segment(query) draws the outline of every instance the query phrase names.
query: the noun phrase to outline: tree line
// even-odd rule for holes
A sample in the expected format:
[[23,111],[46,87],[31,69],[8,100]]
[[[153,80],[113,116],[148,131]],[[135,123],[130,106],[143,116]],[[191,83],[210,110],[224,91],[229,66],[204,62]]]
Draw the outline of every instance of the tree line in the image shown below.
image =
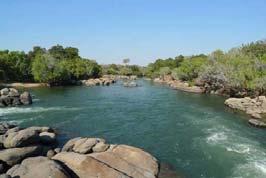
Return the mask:
[[192,85],[199,85],[205,87],[207,91],[213,91],[224,90],[231,95],[235,95],[239,92],[253,94],[266,94],[266,41],[261,40],[256,42],[249,43],[225,52],[221,50],[217,50],[208,55],[202,54],[198,55],[186,56],[180,55],[174,58],[159,59],[145,67],[134,65],[129,65],[130,59],[123,59],[124,65],[111,64],[107,65],[99,65],[96,61],[87,59],[80,57],[78,49],[73,47],[64,47],[60,45],[53,46],[47,49],[37,46],[27,53],[20,51],[12,51],[4,50],[0,51],[0,81],[7,82],[17,81],[24,82],[43,82],[57,85],[68,84],[74,81],[91,78],[95,78],[105,74],[118,75],[131,75],[144,76],[152,78],[168,75],[177,80],[186,81]]
[[243,45],[241,47],[233,48],[227,52],[221,50],[217,50],[208,55],[203,54],[185,57],[181,55],[174,58],[163,59],[159,59],[145,67],[145,75],[151,77],[151,78],[158,77],[165,75],[171,75],[174,79],[188,82],[192,85],[197,85],[204,86],[207,90],[212,91],[224,90],[226,92],[230,95],[237,95],[237,93],[245,94],[245,93],[258,95],[261,94],[266,94],[266,41],[264,40],[258,41]]
[[84,79],[99,77],[101,75],[102,69],[100,65],[98,65],[96,61],[83,58],[79,56],[79,49],[72,47],[64,47],[60,45],[57,45],[47,49],[37,46],[27,53],[20,51],[14,51],[4,50],[0,51],[0,81],[9,82],[13,81],[28,82],[43,82],[48,83],[53,85],[57,85],[68,84],[74,81]]

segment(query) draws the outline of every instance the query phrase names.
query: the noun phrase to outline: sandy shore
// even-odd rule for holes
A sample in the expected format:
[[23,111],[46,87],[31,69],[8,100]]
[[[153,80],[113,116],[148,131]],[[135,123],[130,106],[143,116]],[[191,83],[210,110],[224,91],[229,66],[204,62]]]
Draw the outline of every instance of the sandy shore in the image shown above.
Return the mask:
[[46,83],[0,83],[0,86],[5,87],[12,87],[27,88],[32,88],[41,87],[45,87],[50,86]]

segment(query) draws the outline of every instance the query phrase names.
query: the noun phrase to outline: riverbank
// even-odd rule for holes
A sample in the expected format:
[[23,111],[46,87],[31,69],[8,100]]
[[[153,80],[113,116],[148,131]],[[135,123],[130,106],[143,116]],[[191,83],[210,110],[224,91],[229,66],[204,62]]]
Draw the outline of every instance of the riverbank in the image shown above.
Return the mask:
[[7,87],[22,88],[34,88],[43,87],[47,87],[50,85],[46,83],[27,83],[15,82],[13,83],[0,83],[0,87]]
[[[93,86],[100,85],[109,86],[109,85],[114,83],[118,80],[136,80],[138,77],[134,75],[129,76],[121,75],[103,75],[102,77],[96,78],[92,78],[85,80],[78,80],[74,81],[74,80],[63,84],[62,82],[61,84],[62,86],[67,85],[80,85]],[[34,88],[45,87],[60,86],[59,83],[50,84],[46,83],[24,83],[20,82],[2,83],[0,81],[0,87],[4,88],[4,87],[23,88]]]
[[252,125],[256,127],[265,127],[266,129],[266,97],[264,96],[258,96],[260,97],[252,98],[248,97],[242,98],[230,98],[225,101],[225,105],[226,105],[231,108],[234,109],[242,111],[249,115],[255,119],[250,119],[249,122]]
[[[248,120],[248,123],[253,126],[258,127],[266,128],[266,97],[264,96],[260,96],[253,98],[249,97],[239,98],[229,98],[225,100],[224,104],[229,107],[233,109],[245,112],[248,115],[252,117],[252,118]],[[166,84],[170,86],[170,87],[174,89],[192,93],[197,93],[201,94],[206,93],[207,89],[197,86],[190,86],[189,83],[177,80],[175,80],[169,75],[165,75],[164,77],[152,79],[156,83]],[[222,91],[219,92],[211,91],[210,94],[221,95],[223,95]]]
[[166,84],[168,85],[173,89],[179,90],[187,92],[196,93],[204,93],[205,91],[205,89],[201,87],[197,86],[190,86],[190,84],[189,83],[178,80],[174,80],[171,76],[167,75],[160,78],[157,78],[153,79],[154,82],[159,83]]
[[85,178],[95,177],[104,178],[116,178],[120,177],[127,178],[156,178],[159,173],[159,164],[156,158],[143,150],[138,148],[126,145],[112,144],[107,143],[104,139],[98,138],[79,137],[68,140],[62,148],[57,148],[57,139],[55,130],[48,127],[36,127],[20,128],[17,126],[5,123],[0,123],[0,172],[0,176],[28,178],[31,177],[42,177],[44,178],[52,176],[54,178],[76,178],[74,177]]

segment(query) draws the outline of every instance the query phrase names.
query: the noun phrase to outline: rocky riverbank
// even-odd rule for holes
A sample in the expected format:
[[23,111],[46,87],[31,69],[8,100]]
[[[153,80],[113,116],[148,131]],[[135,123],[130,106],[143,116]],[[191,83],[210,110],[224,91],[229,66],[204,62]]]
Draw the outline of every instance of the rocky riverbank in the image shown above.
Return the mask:
[[82,80],[81,82],[83,85],[90,86],[100,86],[100,85],[104,86],[108,86],[116,82],[116,80],[112,78],[103,77],[103,78],[90,79],[86,80]]
[[32,98],[29,92],[26,92],[20,93],[14,88],[5,88],[0,90],[0,107],[14,106],[23,105],[28,105],[32,104]]
[[81,81],[82,84],[88,86],[100,86],[100,85],[104,86],[108,86],[112,84],[116,83],[117,80],[126,80],[126,82],[124,82],[124,86],[127,87],[135,87],[137,86],[136,82],[134,82],[132,81],[137,79],[137,76],[131,75],[133,76],[116,75],[105,75],[100,78],[84,80]]
[[170,87],[174,89],[183,91],[187,92],[196,93],[203,93],[205,92],[204,88],[197,86],[190,86],[189,83],[178,80],[173,79],[170,75],[165,75],[167,76],[164,76],[160,78],[155,78],[153,81],[157,83],[161,83],[169,85]]
[[48,127],[30,127],[22,129],[16,126],[5,123],[0,123],[0,173],[0,177],[15,178],[15,177],[26,178],[34,178],[32,177],[45,178],[51,177],[54,178],[107,178],[156,178],[159,173],[159,165],[157,160],[150,154],[138,148],[126,145],[109,144],[104,139],[98,138],[90,138],[80,137],[69,140],[62,148],[57,148],[57,141],[56,132],[52,129]]
[[266,127],[266,97],[264,96],[259,96],[255,98],[246,97],[242,98],[230,98],[225,101],[225,105],[229,106],[228,107],[242,111],[248,114],[255,119],[250,119],[249,122],[250,124],[255,126],[258,127]]
[[[252,117],[254,119],[249,119],[249,124],[256,127],[265,127],[266,129],[266,97],[264,96],[259,96],[255,98],[246,97],[242,98],[230,98],[225,101],[225,105],[233,109],[239,110],[244,112]],[[187,82],[183,82],[178,80],[174,80],[171,75],[165,75],[165,76],[158,78],[153,79],[154,82],[159,83],[166,84],[170,86],[171,88],[188,92],[195,93],[207,93],[223,95],[221,91],[215,91],[217,92],[211,91],[211,92],[206,88],[198,86],[190,86]]]

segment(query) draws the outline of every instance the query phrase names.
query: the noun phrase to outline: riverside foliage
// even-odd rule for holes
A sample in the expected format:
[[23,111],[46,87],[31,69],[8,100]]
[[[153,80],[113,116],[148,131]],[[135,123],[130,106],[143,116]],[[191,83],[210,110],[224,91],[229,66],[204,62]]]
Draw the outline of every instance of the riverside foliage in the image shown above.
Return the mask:
[[64,47],[60,45],[56,45],[47,50],[38,46],[33,48],[33,50],[27,53],[23,52],[15,51],[7,51],[9,50],[0,51],[0,80],[4,81],[41,82],[46,82],[52,84],[60,84],[69,83],[74,80],[78,80],[99,77],[101,74],[101,66],[96,63],[95,61],[83,58],[79,56],[79,52],[77,48],[69,47],[64,48]]
[[177,57],[174,59],[170,58],[165,60],[159,59],[148,65],[145,71],[145,74],[150,77],[159,77],[167,74],[172,75],[173,78],[177,80],[187,81],[192,84],[200,85],[204,87],[209,91],[213,91],[222,90],[231,95],[235,95],[239,92],[258,95],[266,93],[266,41],[259,41],[244,45],[240,47],[231,49],[227,52],[217,50],[208,55],[201,55],[185,57]]

